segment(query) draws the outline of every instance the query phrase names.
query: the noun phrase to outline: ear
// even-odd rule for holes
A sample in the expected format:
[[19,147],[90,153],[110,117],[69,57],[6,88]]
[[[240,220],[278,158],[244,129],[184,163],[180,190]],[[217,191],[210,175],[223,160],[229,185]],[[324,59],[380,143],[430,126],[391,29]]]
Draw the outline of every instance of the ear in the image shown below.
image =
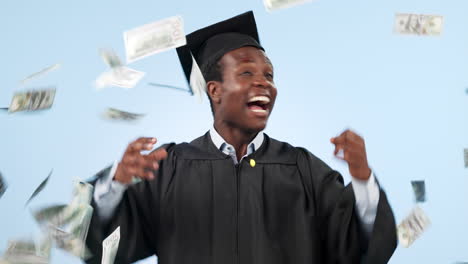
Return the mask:
[[209,81],[207,84],[207,92],[213,103],[214,104],[219,104],[221,101],[221,94],[222,92],[221,83],[217,81]]

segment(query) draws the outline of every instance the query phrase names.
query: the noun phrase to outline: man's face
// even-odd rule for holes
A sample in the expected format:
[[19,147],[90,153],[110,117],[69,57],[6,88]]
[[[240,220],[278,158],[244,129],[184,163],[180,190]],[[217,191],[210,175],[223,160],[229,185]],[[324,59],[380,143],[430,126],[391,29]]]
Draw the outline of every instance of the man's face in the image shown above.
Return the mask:
[[264,129],[266,126],[268,118],[272,111],[276,99],[277,91],[273,79],[273,66],[263,51],[254,47],[243,47],[227,53],[220,60],[223,81],[220,83],[219,96],[219,101],[215,103],[215,117],[225,123],[232,127],[239,128],[251,132],[258,132]]

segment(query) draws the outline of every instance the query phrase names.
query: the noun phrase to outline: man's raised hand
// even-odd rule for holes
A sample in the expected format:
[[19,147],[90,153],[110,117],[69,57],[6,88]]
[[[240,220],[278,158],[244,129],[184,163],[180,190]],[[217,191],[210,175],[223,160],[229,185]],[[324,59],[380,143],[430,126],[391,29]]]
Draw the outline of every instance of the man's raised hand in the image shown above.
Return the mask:
[[143,151],[147,151],[152,149],[157,140],[156,138],[149,138],[141,137],[129,144],[117,168],[114,179],[119,182],[127,184],[132,181],[133,177],[151,180],[155,177],[152,171],[159,169],[159,161],[165,159],[167,156],[167,151],[162,148],[154,151],[146,155],[140,153]]
[[[334,155],[339,158],[344,160],[348,163],[349,171],[352,177],[361,180],[368,180],[371,174],[371,170],[368,165],[366,152],[364,139],[351,130],[345,130],[343,133],[336,137],[330,139],[331,143],[335,145]],[[343,156],[339,156],[338,153],[342,150]]]

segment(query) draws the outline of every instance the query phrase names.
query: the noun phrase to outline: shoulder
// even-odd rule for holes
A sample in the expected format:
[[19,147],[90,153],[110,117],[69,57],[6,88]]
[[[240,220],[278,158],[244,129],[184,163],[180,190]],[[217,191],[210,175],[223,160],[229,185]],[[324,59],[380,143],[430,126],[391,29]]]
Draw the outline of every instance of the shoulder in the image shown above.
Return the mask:
[[167,150],[169,154],[174,156],[178,159],[223,159],[227,156],[217,149],[213,143],[208,132],[202,136],[197,138],[189,143],[186,142],[178,144],[170,144],[170,146]]
[[261,146],[252,156],[260,163],[267,163],[290,164],[297,164],[297,159],[300,154],[300,149],[291,145],[289,143],[272,138],[265,134],[264,140]]
[[297,154],[298,149],[290,144],[286,142],[278,140],[268,136],[269,135],[265,134],[265,142],[263,143],[267,143],[269,148],[269,151],[271,151],[275,153],[293,153]]
[[328,171],[332,169],[323,161],[311,152],[305,148],[300,146],[293,146],[286,142],[284,142],[268,137],[271,143],[271,149],[275,152],[281,155],[281,153],[287,153],[291,158],[293,157],[296,162],[298,166],[303,166],[307,165],[310,169],[315,170],[324,170]]

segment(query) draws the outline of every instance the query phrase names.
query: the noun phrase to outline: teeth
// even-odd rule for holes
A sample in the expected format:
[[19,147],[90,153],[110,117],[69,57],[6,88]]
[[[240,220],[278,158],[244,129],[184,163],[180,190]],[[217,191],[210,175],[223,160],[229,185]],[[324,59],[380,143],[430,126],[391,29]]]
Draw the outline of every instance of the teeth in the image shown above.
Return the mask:
[[267,112],[267,110],[261,109],[252,109],[254,110],[250,110],[254,112],[265,113]]
[[257,101],[262,103],[263,104],[267,104],[271,101],[270,100],[268,97],[264,96],[257,96],[250,98],[248,102],[249,103]]

